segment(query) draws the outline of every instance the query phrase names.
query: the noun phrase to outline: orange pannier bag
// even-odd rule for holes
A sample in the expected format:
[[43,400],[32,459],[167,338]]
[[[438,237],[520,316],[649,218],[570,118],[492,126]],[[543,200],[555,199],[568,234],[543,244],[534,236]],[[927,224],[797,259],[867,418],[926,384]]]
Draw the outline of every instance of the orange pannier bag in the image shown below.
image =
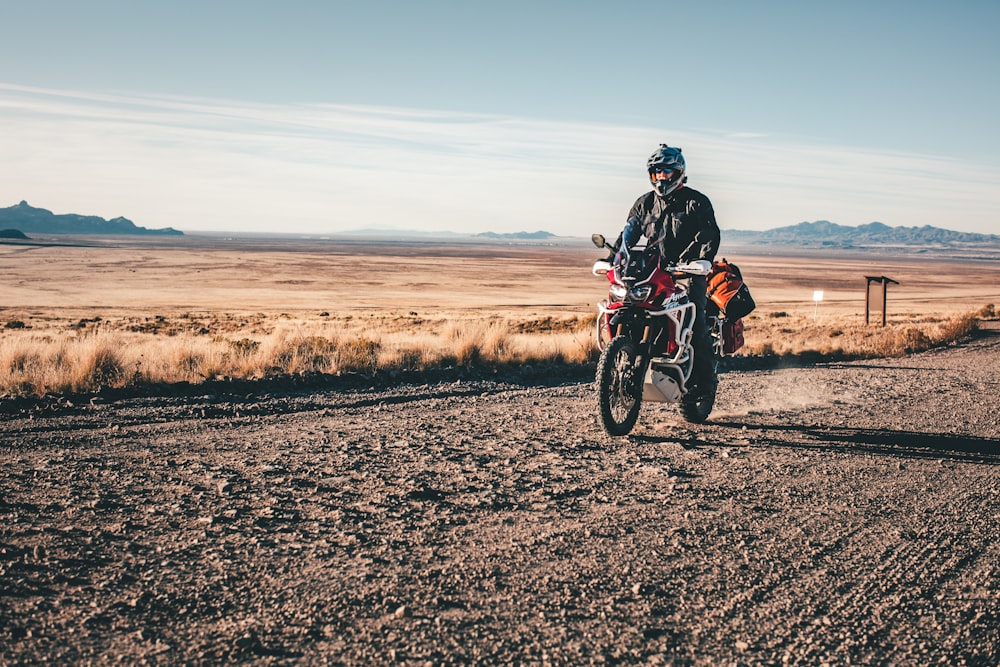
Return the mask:
[[728,320],[734,321],[745,316],[754,310],[756,306],[747,286],[743,281],[741,273],[736,265],[729,263],[725,259],[713,263],[713,270],[707,278],[707,295],[715,304]]

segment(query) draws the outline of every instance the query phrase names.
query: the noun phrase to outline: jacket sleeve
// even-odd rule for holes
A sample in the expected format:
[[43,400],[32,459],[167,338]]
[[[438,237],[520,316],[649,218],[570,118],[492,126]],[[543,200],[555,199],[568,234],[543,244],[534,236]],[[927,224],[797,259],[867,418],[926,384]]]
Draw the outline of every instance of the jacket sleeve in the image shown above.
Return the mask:
[[625,226],[622,232],[619,236],[620,247],[625,247],[630,248],[636,244],[644,233],[644,227],[643,220],[645,213],[645,202],[646,196],[644,195],[638,198],[632,206],[629,212]]
[[627,221],[621,235],[624,247],[630,248],[636,244],[642,235],[642,222],[638,217],[630,216]]
[[719,248],[721,234],[715,216],[713,208],[708,198],[694,202],[695,210],[693,211],[699,222],[697,231],[693,239],[680,255],[681,261],[689,261],[702,259],[714,261]]

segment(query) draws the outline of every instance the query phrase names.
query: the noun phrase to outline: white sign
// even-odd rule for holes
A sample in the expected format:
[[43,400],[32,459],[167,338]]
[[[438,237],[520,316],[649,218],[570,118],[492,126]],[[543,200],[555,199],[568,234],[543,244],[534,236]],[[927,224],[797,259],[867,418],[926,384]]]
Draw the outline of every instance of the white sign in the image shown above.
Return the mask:
[[823,291],[821,290],[817,290],[819,291],[814,291],[813,298],[814,302],[819,302],[823,300]]

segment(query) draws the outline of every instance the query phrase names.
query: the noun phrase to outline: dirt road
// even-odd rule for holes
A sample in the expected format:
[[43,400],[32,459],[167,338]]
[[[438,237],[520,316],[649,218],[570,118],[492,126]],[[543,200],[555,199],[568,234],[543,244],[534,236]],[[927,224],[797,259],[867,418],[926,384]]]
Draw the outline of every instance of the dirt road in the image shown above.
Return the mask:
[[515,381],[461,380],[378,389],[277,390],[115,400],[0,414],[0,663],[190,664],[249,661],[265,664],[359,664],[997,665],[1000,652],[1000,336],[987,334],[965,345],[903,359],[772,370],[730,371],[721,377],[718,410],[705,426],[689,426],[670,407],[644,406],[635,435],[613,441],[600,432],[590,382],[579,378]]

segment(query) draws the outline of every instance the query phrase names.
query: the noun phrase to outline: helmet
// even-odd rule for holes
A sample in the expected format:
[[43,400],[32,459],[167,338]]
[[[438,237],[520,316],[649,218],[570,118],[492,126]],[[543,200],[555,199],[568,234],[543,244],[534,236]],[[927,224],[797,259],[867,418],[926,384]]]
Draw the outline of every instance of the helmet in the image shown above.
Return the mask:
[[[647,169],[651,183],[659,196],[663,198],[678,188],[686,182],[686,164],[680,148],[671,147],[665,144],[660,144],[659,148],[651,155],[647,162]],[[666,178],[658,178],[654,175],[659,171],[666,172]]]

